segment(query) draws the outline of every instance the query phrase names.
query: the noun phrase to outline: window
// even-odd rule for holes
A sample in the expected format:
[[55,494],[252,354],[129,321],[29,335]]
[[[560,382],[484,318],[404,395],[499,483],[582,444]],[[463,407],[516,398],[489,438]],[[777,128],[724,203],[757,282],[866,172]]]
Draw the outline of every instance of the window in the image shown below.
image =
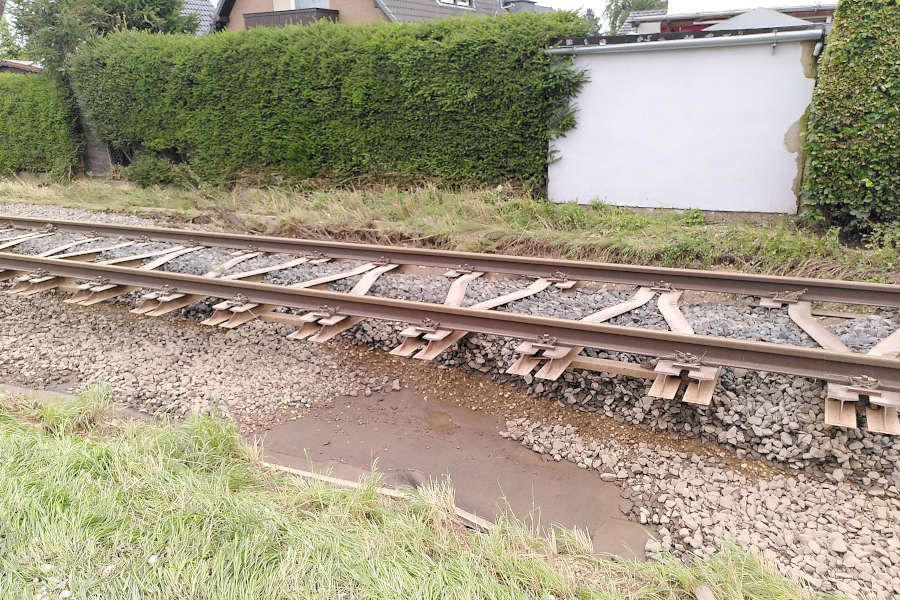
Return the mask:
[[455,6],[467,8],[473,8],[473,0],[438,0],[439,4]]

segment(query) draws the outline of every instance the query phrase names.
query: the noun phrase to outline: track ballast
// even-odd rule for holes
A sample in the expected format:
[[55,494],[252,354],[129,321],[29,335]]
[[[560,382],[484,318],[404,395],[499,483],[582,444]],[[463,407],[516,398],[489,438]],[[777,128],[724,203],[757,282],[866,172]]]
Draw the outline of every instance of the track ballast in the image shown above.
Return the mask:
[[[205,324],[233,328],[255,318],[298,326],[292,337],[326,341],[367,319],[406,323],[401,343],[391,353],[432,360],[472,332],[520,339],[518,358],[507,372],[554,381],[569,369],[585,369],[654,380],[648,395],[704,406],[710,403],[723,366],[773,372],[828,381],[825,418],[830,425],[857,427],[857,406],[865,411],[869,431],[900,434],[897,412],[900,401],[900,330],[887,337],[865,353],[852,352],[817,320],[812,300],[900,307],[900,286],[892,285],[562,261],[168,229],[2,217],[10,224],[0,241],[0,268],[17,281],[11,292],[28,294],[57,288],[75,293],[67,302],[91,305],[137,289],[144,290],[144,303],[134,311],[157,317],[208,297],[223,299]],[[684,289],[759,296],[761,306],[788,309],[791,320],[821,347],[817,348],[697,335],[678,307]],[[631,298],[577,320],[508,312],[502,308],[554,288],[564,295],[595,281],[636,286]],[[443,303],[424,303],[366,295],[382,275],[410,269],[413,265],[445,268],[450,286]],[[492,272],[536,278],[528,285],[468,307],[461,306],[469,284]],[[306,264],[321,264],[331,259],[367,261],[330,274],[285,286],[258,282],[263,276]],[[164,271],[172,261],[207,247],[237,250],[201,276]],[[611,325],[606,321],[644,306],[654,299],[671,332]],[[647,356],[658,359],[652,369],[625,361],[593,358],[582,352],[586,348]],[[3,251],[66,233],[64,243],[33,256]],[[342,280],[357,281],[346,293],[321,288]],[[242,271],[239,266],[250,261],[268,265]],[[120,256],[99,263],[91,261],[114,252]],[[283,313],[284,307],[305,313]],[[175,245],[159,248],[159,242]]]

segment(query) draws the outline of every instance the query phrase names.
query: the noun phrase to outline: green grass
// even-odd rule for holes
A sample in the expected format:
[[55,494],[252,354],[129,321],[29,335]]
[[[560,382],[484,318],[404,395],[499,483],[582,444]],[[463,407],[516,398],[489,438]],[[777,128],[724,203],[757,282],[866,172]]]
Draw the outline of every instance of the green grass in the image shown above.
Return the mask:
[[599,204],[589,206],[557,205],[531,198],[511,188],[446,190],[430,185],[396,187],[370,185],[365,189],[349,189],[345,186],[306,186],[238,187],[230,191],[214,188],[191,190],[155,187],[144,189],[116,182],[78,181],[71,184],[41,184],[19,180],[0,180],[0,202],[29,202],[165,216],[175,223],[187,221],[214,222],[227,227],[276,234],[384,243],[401,243],[455,250],[512,253],[667,266],[724,269],[750,272],[900,283],[900,259],[897,246],[900,236],[882,236],[885,247],[848,247],[839,241],[836,230],[821,235],[798,228],[789,216],[764,224],[713,222],[699,212],[645,212]]
[[110,410],[111,406],[109,387],[102,385],[96,384],[88,387],[80,392],[78,396],[71,399],[63,396],[52,401],[43,401],[27,397],[16,398],[14,405],[20,414],[40,423],[44,431],[51,433],[69,433],[87,430],[100,423]]
[[241,441],[233,425],[212,416],[196,416],[180,424],[156,425],[131,423],[108,419],[108,389],[94,386],[64,409],[44,410],[39,401],[7,397],[0,404],[0,586],[4,600],[48,598],[101,599],[123,598],[284,599],[510,598],[687,599],[695,585],[709,584],[719,600],[808,599],[816,596],[775,574],[746,552],[729,545],[709,560],[688,566],[669,556],[643,564],[589,554],[589,543],[581,533],[559,530],[549,537],[538,537],[513,518],[504,518],[488,533],[476,534],[462,528],[454,519],[450,484],[436,483],[395,500],[377,494],[377,477],[369,477],[359,489],[345,489],[260,468],[255,450]]

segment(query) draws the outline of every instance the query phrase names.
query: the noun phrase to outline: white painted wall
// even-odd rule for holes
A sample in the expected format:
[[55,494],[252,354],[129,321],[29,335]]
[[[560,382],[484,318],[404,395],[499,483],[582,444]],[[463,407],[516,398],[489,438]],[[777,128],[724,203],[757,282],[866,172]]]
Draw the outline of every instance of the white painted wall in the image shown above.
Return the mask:
[[793,125],[795,129],[810,102],[815,80],[805,77],[802,58],[805,42],[779,43],[774,52],[771,44],[623,53],[576,55],[574,67],[587,69],[590,78],[577,99],[577,127],[550,145],[559,159],[549,166],[549,198],[555,202],[602,202],[624,206],[783,213],[795,213],[797,201],[793,187],[798,172],[796,143],[790,152],[785,142]]

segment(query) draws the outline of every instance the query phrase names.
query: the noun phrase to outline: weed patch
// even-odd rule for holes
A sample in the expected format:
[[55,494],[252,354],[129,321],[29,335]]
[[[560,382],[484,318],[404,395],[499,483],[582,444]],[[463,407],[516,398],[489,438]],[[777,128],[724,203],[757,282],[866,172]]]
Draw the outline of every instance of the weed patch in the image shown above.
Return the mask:
[[842,243],[835,228],[822,235],[797,228],[790,217],[764,224],[712,221],[698,211],[674,212],[646,212],[600,204],[585,206],[551,204],[506,187],[446,190],[433,185],[355,189],[340,188],[240,187],[230,191],[204,187],[188,190],[154,186],[144,189],[121,183],[81,181],[66,185],[7,181],[0,181],[0,201],[50,204],[151,216],[170,221],[174,226],[186,222],[212,223],[227,229],[281,235],[415,246],[455,250],[557,257],[582,260],[738,271],[745,272],[900,283],[900,257],[896,251],[898,235],[894,229],[882,228],[869,246],[848,246]]

